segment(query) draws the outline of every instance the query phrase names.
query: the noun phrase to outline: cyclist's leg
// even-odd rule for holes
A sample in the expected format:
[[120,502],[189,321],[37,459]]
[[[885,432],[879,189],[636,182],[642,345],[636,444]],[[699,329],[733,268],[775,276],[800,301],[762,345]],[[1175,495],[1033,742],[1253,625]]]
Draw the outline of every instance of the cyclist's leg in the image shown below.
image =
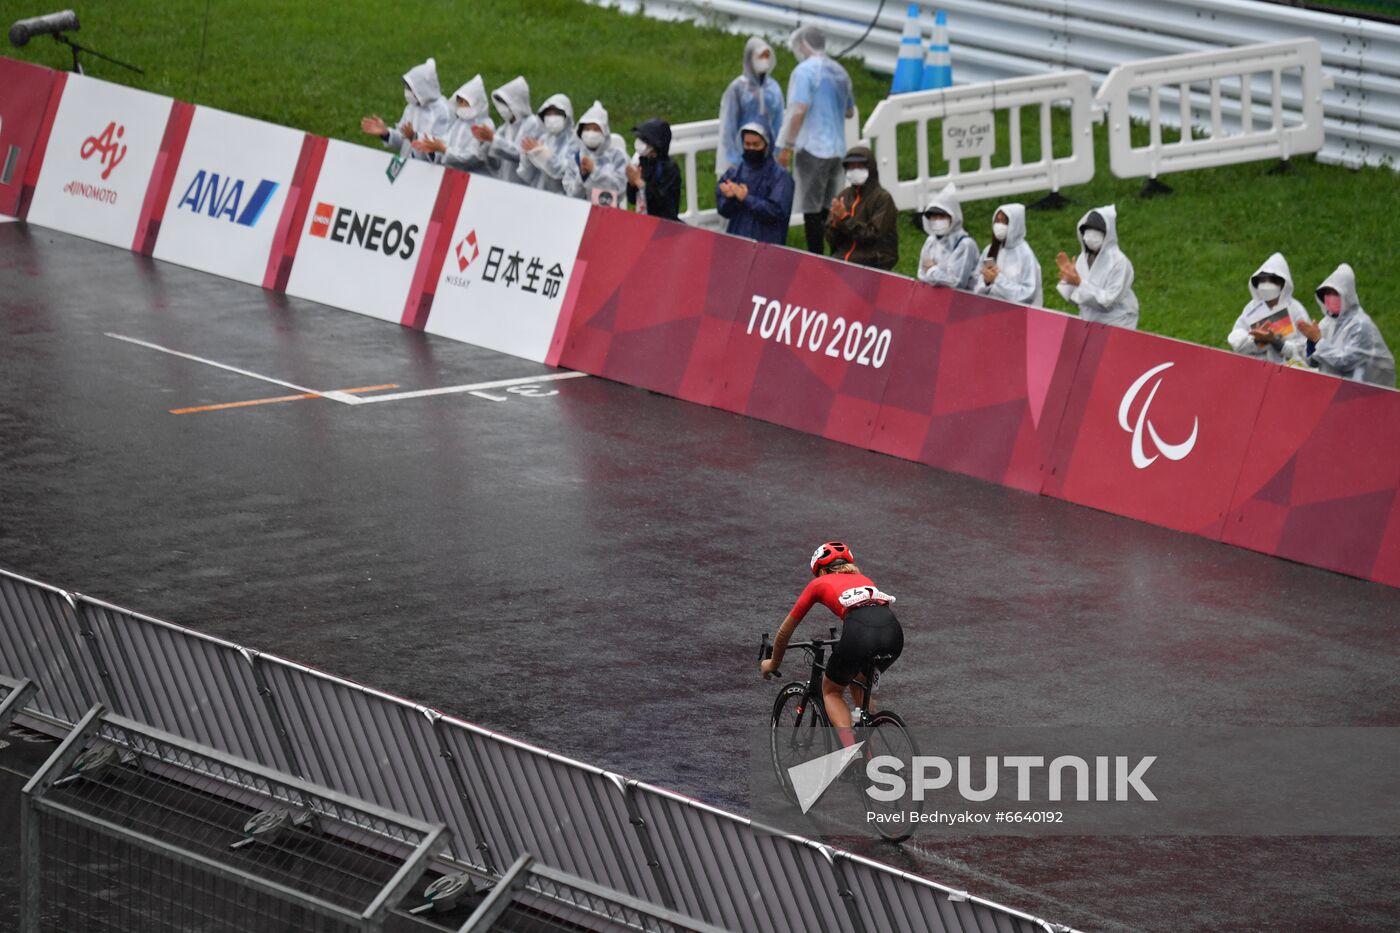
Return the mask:
[[823,699],[828,718],[845,748],[855,743],[851,715],[845,699],[846,685],[834,680],[829,675],[824,675],[822,682]]

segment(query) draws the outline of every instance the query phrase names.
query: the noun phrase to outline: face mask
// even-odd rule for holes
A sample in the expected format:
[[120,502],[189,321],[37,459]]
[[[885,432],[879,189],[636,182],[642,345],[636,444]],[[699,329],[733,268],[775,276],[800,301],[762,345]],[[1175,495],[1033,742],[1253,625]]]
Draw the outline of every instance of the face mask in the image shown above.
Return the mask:
[[760,76],[765,76],[772,70],[772,58],[766,56],[755,59],[753,63],[753,70]]
[[565,116],[558,114],[551,114],[544,117],[543,123],[546,130],[552,134],[556,134],[566,129],[567,121]]
[[846,179],[849,185],[858,187],[864,185],[868,179],[869,173],[867,169],[859,168],[851,169],[846,172]]
[[947,218],[932,219],[925,216],[924,221],[924,229],[930,235],[941,237],[947,234],[951,228],[951,220]]
[[1324,297],[1323,304],[1326,311],[1331,317],[1338,317],[1342,310],[1342,303],[1340,295],[1335,293],[1331,293]]
[[1271,302],[1279,298],[1282,293],[1282,286],[1275,283],[1266,281],[1259,284],[1256,288],[1256,292],[1259,298],[1267,302]]
[[598,130],[587,130],[581,133],[581,139],[584,145],[590,149],[596,149],[603,144],[605,138],[603,133]]
[[464,121],[468,121],[472,119],[473,115],[473,107],[466,105],[463,105],[456,107],[456,113],[459,118]]
[[1105,236],[1104,232],[1094,229],[1088,229],[1083,232],[1083,242],[1086,249],[1090,252],[1098,252],[1101,248],[1103,244]]
[[743,156],[745,162],[752,166],[759,166],[764,162],[766,155],[766,150],[762,149],[756,150],[744,149]]
[[501,98],[492,98],[498,113],[507,123],[514,122],[514,117],[509,106]]
[[641,157],[647,157],[651,156],[653,151],[651,146],[639,138],[634,140],[634,152]]
[[1009,231],[1009,225],[1004,223],[994,223],[992,228],[994,236],[998,241],[1005,241]]
[[406,104],[412,106],[417,105],[417,100],[411,89],[404,87],[404,95]]

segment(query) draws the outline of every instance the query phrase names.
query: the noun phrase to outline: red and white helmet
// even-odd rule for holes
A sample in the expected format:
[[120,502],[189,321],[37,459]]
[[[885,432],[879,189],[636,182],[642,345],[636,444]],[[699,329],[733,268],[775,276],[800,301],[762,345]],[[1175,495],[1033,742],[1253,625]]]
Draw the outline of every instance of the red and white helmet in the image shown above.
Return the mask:
[[844,543],[837,541],[831,541],[822,544],[815,550],[811,558],[811,569],[814,576],[819,575],[820,570],[838,563],[854,563],[854,558],[852,552]]

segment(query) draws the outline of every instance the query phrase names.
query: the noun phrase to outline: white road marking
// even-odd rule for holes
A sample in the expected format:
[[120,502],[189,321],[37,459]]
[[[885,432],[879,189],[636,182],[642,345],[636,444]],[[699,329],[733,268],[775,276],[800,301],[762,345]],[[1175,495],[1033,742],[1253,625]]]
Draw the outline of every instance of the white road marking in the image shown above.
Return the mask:
[[564,380],[589,376],[586,372],[566,372],[492,381],[472,384],[360,397],[357,402],[364,404],[461,393],[477,393],[483,390]]
[[338,391],[323,392],[204,358],[196,356],[138,339],[112,333],[104,333],[108,337],[214,367],[276,385],[292,389],[300,393],[315,395],[345,404],[359,404],[366,400]]

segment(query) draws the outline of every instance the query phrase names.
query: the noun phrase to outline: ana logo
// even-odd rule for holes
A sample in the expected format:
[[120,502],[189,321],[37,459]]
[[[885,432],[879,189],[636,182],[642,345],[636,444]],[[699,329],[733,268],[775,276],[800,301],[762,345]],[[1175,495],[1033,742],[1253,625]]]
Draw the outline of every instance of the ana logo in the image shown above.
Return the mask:
[[465,272],[468,267],[479,255],[479,250],[476,232],[473,228],[456,246],[455,251],[459,272]]
[[[1118,412],[1118,421],[1122,430],[1133,435],[1131,450],[1132,462],[1137,469],[1145,469],[1157,460],[1159,455],[1173,461],[1183,460],[1193,449],[1198,436],[1199,420],[1194,418],[1191,434],[1185,441],[1175,444],[1166,443],[1158,434],[1149,418],[1149,409],[1162,382],[1161,376],[1157,378],[1138,412],[1135,424],[1129,424],[1129,414],[1137,397],[1148,381],[1175,364],[1168,362],[1152,368],[1139,377],[1130,387],[1121,400]],[[1144,428],[1158,452],[1147,457],[1144,448]]]
[[379,215],[360,214],[352,209],[319,202],[311,219],[309,235],[341,243],[359,246],[369,251],[379,252],[405,260],[411,258],[416,248],[417,225],[405,225],[398,220],[390,221]]
[[104,182],[126,155],[128,147],[118,141],[124,136],[124,126],[119,126],[112,120],[101,134],[95,137],[88,137],[80,146],[80,156],[85,161],[100,153],[100,162],[105,166],[101,176]]
[[176,208],[188,209],[197,214],[204,214],[215,219],[226,219],[230,222],[249,227],[255,225],[278,187],[278,183],[265,179],[260,181],[245,200],[245,182],[201,169],[196,173]]

